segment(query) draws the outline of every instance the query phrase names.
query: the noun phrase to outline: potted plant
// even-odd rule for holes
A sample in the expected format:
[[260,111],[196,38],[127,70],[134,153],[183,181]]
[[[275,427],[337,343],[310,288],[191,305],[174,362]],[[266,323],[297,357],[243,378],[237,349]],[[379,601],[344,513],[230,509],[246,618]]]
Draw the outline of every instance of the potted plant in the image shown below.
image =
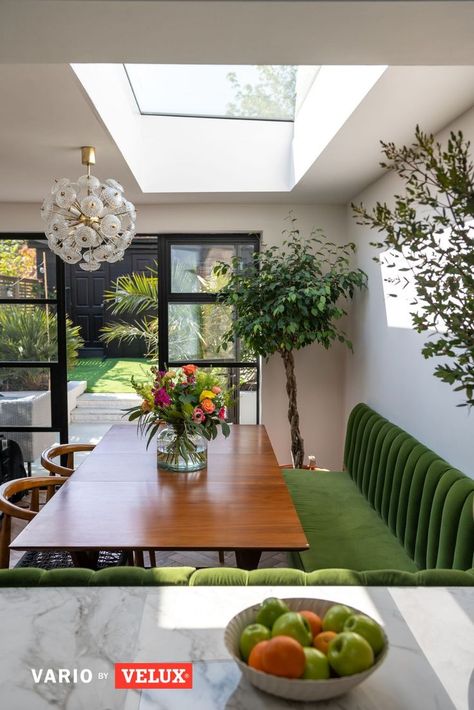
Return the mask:
[[276,352],[281,356],[285,370],[288,401],[288,416],[291,432],[291,450],[295,468],[300,468],[304,461],[304,443],[300,432],[294,352],[316,342],[328,349],[336,339],[351,348],[351,343],[338,323],[346,313],[342,303],[352,297],[356,289],[365,287],[367,277],[363,271],[351,268],[351,257],[355,249],[355,244],[338,245],[328,240],[320,229],[314,229],[307,240],[300,235],[295,216],[289,215],[290,227],[283,232],[285,239],[281,248],[274,246],[256,253],[251,264],[244,266],[236,257],[231,264],[220,263],[216,267],[218,274],[227,276],[227,282],[218,295],[218,301],[234,309],[235,317],[230,328],[223,336],[224,347],[238,337],[255,355],[267,358]]

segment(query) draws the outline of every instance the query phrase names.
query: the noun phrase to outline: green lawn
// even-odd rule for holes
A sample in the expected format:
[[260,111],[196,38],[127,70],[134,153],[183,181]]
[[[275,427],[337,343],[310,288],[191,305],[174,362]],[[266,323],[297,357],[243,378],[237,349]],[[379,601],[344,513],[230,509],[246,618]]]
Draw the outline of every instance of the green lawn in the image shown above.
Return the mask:
[[143,359],[118,359],[110,358],[104,360],[92,359],[80,359],[77,364],[69,373],[69,380],[88,380],[87,392],[96,393],[111,393],[134,392],[129,379],[133,376],[138,380],[145,380],[151,364]]

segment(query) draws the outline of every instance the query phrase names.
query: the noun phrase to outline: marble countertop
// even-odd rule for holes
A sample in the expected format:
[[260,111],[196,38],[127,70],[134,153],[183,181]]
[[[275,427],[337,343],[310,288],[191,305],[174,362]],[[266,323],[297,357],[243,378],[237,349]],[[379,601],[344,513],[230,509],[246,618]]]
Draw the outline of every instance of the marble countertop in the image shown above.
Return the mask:
[[[467,710],[474,707],[474,588],[250,587],[127,587],[123,588],[40,588],[0,590],[0,707],[4,710],[173,710],[249,710],[307,708],[354,710]],[[262,601],[266,596],[323,598],[352,605],[375,617],[384,625],[391,644],[389,655],[381,668],[351,693],[331,701],[309,705],[280,700],[256,690],[243,680],[237,667],[229,657],[223,643],[223,629],[232,616],[246,607]],[[192,661],[194,665],[194,690],[171,690],[124,691],[114,689],[114,662]],[[47,669],[91,669],[93,680],[89,683],[34,683],[32,671]]]

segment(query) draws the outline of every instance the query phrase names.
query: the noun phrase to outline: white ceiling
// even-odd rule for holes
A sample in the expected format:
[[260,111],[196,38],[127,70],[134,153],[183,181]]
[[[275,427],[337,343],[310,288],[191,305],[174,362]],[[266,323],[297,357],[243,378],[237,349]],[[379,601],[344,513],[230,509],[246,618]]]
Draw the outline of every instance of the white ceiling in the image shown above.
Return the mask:
[[462,65],[474,63],[472,35],[474,24],[474,3],[454,0],[372,0],[361,2],[354,0],[289,0],[283,1],[233,0],[204,1],[198,0],[3,0],[0,4],[0,62],[132,62],[254,64],[314,64]]
[[284,193],[286,203],[346,202],[379,175],[379,140],[410,141],[416,123],[434,133],[474,105],[474,2],[310,2],[237,2],[89,0],[1,0],[0,13],[0,202],[40,202],[48,190],[52,177],[81,175],[79,146],[89,144],[97,146],[97,174],[102,177],[113,176],[126,186],[128,198],[139,203],[178,202],[282,202],[282,193],[240,194],[142,194],[133,176],[68,63],[73,62],[130,62],[306,64],[359,63],[436,66],[391,66],[291,193]]

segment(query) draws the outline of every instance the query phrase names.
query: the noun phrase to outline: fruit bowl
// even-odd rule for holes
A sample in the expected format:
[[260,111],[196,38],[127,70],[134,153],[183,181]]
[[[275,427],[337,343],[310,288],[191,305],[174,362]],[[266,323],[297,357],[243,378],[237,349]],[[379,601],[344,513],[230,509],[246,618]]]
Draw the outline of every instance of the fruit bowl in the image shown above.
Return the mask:
[[[258,604],[244,610],[232,618],[225,629],[224,640],[227,649],[233,659],[239,667],[243,676],[253,685],[261,690],[284,699],[300,701],[312,701],[325,700],[345,694],[361,683],[379,668],[384,661],[388,652],[388,639],[384,632],[384,648],[376,657],[373,665],[368,670],[348,676],[331,678],[323,680],[291,679],[269,674],[251,667],[241,659],[239,648],[239,642],[242,631],[246,627],[254,622],[260,605]],[[292,598],[283,600],[291,611],[310,610],[323,617],[329,608],[340,602],[308,598]],[[366,614],[351,605],[347,605],[357,614]]]

